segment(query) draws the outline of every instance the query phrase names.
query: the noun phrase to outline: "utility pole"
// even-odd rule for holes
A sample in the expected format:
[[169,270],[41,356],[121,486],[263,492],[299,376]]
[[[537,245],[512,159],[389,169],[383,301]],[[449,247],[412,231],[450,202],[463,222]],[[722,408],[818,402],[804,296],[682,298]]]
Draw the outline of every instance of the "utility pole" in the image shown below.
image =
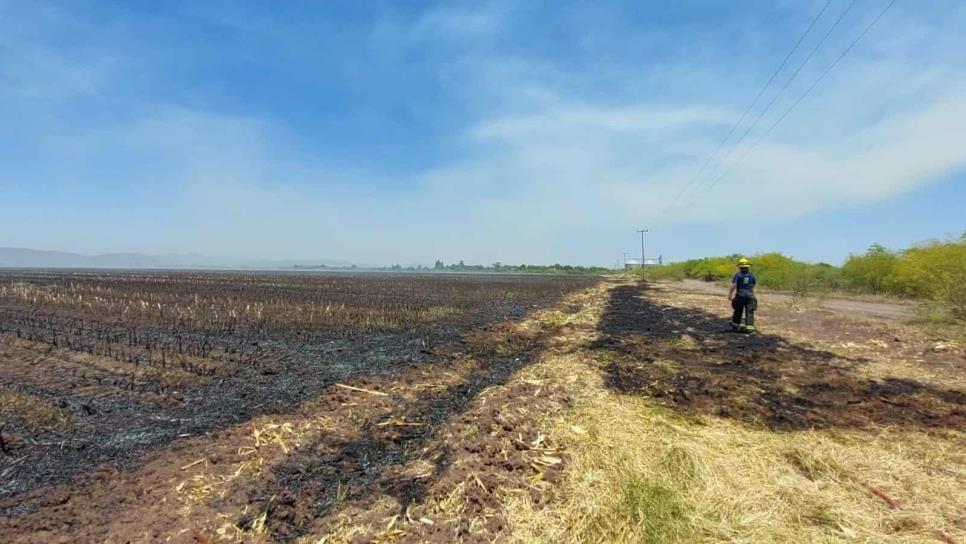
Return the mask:
[[623,252],[623,263],[625,270],[626,268],[627,258],[628,252]]
[[642,282],[645,277],[645,265],[644,261],[645,257],[645,234],[649,230],[645,228],[641,228],[643,229],[636,231],[641,234],[641,264],[640,262],[642,273]]

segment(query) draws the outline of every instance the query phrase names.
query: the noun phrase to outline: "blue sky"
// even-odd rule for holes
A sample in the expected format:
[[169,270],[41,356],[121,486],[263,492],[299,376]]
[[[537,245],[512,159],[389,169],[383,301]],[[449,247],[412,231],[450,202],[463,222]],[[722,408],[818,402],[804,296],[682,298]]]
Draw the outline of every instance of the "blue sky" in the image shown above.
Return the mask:
[[[258,258],[339,258],[368,263],[427,263],[443,260],[612,264],[626,251],[640,251],[635,228],[649,227],[648,250],[672,260],[709,254],[778,250],[806,260],[837,262],[875,242],[895,247],[966,231],[966,5],[959,1],[897,2],[863,39],[772,132],[764,133],[887,4],[888,0],[859,0],[734,152],[712,153],[826,1],[540,2],[38,2],[0,1],[0,245],[83,252],[202,253],[215,256]],[[810,34],[736,133],[743,132],[852,0],[831,0]],[[693,179],[697,189],[675,198]]]

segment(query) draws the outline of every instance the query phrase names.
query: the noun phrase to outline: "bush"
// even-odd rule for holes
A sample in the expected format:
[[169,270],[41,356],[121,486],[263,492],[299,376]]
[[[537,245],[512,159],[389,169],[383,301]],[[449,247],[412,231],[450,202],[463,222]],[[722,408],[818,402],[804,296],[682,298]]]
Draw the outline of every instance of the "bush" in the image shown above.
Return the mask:
[[701,279],[707,281],[715,281],[731,277],[735,271],[734,261],[731,261],[724,258],[706,258],[695,262],[691,269],[690,277]]
[[652,279],[663,279],[682,280],[688,277],[684,267],[684,263],[675,263],[651,268],[647,271]]
[[[873,245],[863,254],[850,256],[841,269],[825,263],[812,264],[798,261],[776,252],[760,254],[750,257],[760,285],[771,289],[791,291],[794,297],[805,297],[837,290],[893,295],[933,302],[950,315],[960,319],[966,319],[966,232],[959,239],[948,241],[934,241],[896,253],[878,244]],[[739,255],[691,260],[668,264],[652,269],[652,277],[678,279],[691,278],[709,281],[729,280],[736,270],[735,264]]]
[[902,253],[888,281],[888,285],[894,293],[905,296],[927,298],[946,306],[954,317],[966,320],[966,233],[961,237],[958,241],[944,242],[935,241],[925,245],[908,249]]
[[792,293],[793,300],[805,299],[821,291],[825,291],[815,270],[811,266],[798,266],[791,274],[789,280],[790,284],[789,289]]
[[794,260],[779,253],[768,253],[754,256],[752,260],[753,269],[761,286],[781,290],[789,290],[793,288],[797,278],[803,277],[807,264]]
[[[811,264],[796,261],[779,253],[774,252],[752,256],[753,268],[761,286],[782,290],[796,290],[802,293],[807,293],[839,287],[841,283],[839,269],[825,263]],[[650,269],[651,277],[659,279],[680,279],[689,278],[707,281],[729,281],[737,270],[736,265],[739,255],[704,258],[668,264]]]
[[891,291],[890,279],[899,260],[898,256],[881,245],[873,244],[864,255],[851,255],[842,268],[841,273],[852,289],[858,291],[879,294]]

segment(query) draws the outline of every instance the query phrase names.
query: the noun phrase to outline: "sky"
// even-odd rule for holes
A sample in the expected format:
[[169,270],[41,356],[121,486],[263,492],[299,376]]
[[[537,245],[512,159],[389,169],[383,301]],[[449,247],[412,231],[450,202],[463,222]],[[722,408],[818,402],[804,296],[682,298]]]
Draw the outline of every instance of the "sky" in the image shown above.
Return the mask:
[[[219,257],[273,259],[341,259],[373,264],[450,262],[611,264],[640,252],[639,228],[647,227],[647,256],[674,260],[707,255],[780,251],[800,259],[836,263],[876,242],[895,248],[966,231],[966,2],[898,0],[839,62],[835,61],[888,4],[890,0],[604,1],[600,2],[526,1],[129,2],[0,0],[0,245],[80,252],[199,253]],[[814,26],[752,108],[747,109],[814,19]]]

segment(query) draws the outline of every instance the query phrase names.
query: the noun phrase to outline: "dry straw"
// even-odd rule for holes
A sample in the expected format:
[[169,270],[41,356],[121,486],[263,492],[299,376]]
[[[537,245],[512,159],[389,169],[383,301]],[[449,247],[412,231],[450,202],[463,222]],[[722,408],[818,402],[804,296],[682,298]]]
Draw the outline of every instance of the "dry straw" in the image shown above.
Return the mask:
[[[895,428],[779,432],[725,418],[680,414],[644,397],[621,395],[605,388],[592,350],[584,348],[567,352],[551,352],[524,374],[571,387],[576,398],[574,410],[545,417],[551,439],[566,448],[569,460],[564,483],[551,506],[534,506],[526,494],[506,494],[503,510],[513,526],[512,541],[527,542],[845,542],[900,543],[966,541],[966,461],[966,429],[932,432]],[[571,319],[573,337],[592,333],[601,308],[592,305]],[[890,506],[882,495],[903,501],[899,508]],[[895,369],[907,375],[915,371],[907,365]],[[875,372],[888,372],[885,361]]]

